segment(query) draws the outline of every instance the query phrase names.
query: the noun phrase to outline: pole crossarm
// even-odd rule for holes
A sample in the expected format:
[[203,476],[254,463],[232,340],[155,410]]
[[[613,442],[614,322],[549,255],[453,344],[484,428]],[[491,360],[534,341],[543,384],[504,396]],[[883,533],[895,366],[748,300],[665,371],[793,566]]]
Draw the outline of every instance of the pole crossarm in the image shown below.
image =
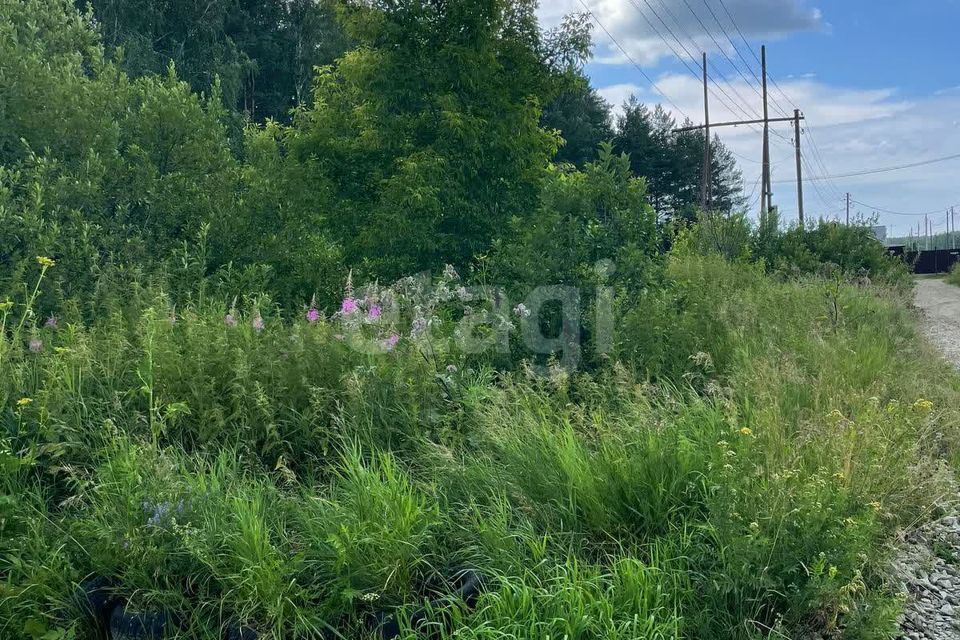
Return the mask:
[[[711,128],[729,126],[734,126],[754,124],[764,124],[764,119],[752,120],[735,121],[715,123],[711,122],[708,126]],[[683,127],[672,129],[676,133],[704,129],[708,125],[695,125],[691,126]],[[795,117],[789,117],[787,118],[770,118],[766,122],[795,122]],[[802,114],[800,120],[806,119]]]

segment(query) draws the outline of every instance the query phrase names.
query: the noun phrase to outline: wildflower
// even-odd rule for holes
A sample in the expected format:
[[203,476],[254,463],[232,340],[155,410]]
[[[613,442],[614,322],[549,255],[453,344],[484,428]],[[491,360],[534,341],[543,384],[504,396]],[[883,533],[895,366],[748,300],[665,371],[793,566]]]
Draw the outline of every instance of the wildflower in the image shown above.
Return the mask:
[[58,326],[58,318],[54,315],[50,315],[47,319],[44,324],[45,327],[51,329],[56,329]]
[[233,313],[227,313],[224,317],[224,324],[229,327],[234,327],[237,325],[237,321]]
[[392,334],[382,342],[384,347],[387,351],[391,351],[395,347],[399,340],[399,336],[396,334]]
[[374,304],[370,306],[368,313],[368,319],[377,319],[381,316],[382,312],[380,305]]
[[749,436],[754,435],[752,431],[749,427],[745,427],[740,428],[739,433],[744,436]]
[[352,297],[348,297],[343,299],[341,306],[340,313],[343,315],[350,315],[354,313],[358,310],[358,305],[356,300]]
[[755,533],[759,531],[759,526],[758,522],[754,521],[749,524],[749,526],[750,530]]
[[16,401],[16,406],[22,408],[27,406],[33,402],[33,399],[28,397],[23,397]]
[[833,478],[841,481],[845,479],[845,476],[843,472],[836,472],[833,474]]
[[306,312],[306,320],[312,324],[316,323],[319,319],[320,315],[318,310],[312,305]]
[[262,331],[265,327],[265,323],[263,319],[259,313],[258,313],[252,321],[251,325],[256,332]]
[[411,327],[411,335],[415,337],[420,335],[425,332],[428,326],[428,323],[426,319],[422,317],[418,317],[413,320]]
[[726,440],[720,440],[717,442],[717,446],[725,449],[729,444]]
[[37,256],[36,259],[38,264],[45,269],[55,266],[56,262],[52,259],[48,257],[44,256]]
[[513,313],[519,318],[526,318],[530,316],[532,312],[522,303],[520,303],[513,308]]
[[868,502],[868,506],[872,508],[874,511],[878,512],[882,509],[882,505],[879,501],[873,501],[869,503]]
[[838,422],[844,419],[843,414],[837,409],[833,409],[827,416],[828,419],[833,422]]
[[446,264],[443,273],[444,278],[451,280],[455,280],[459,279],[459,275],[455,269],[452,265]]
[[913,403],[913,409],[919,412],[924,413],[929,413],[934,407],[933,403],[929,400],[922,398],[920,398]]
[[145,512],[150,514],[150,516],[147,520],[147,524],[153,526],[159,526],[163,521],[169,511],[169,505],[166,503],[161,503],[153,504],[148,501],[144,501],[143,506]]
[[451,364],[446,367],[446,370],[448,374],[452,374],[456,373],[458,369],[457,369],[456,365],[452,364]]
[[36,338],[32,338],[29,342],[29,350],[33,353],[38,353],[42,352],[43,348],[43,343],[40,339]]
[[176,324],[178,320],[177,315],[175,311],[175,309],[173,309],[170,314],[169,319],[171,325],[175,325]]
[[58,355],[63,355],[67,354],[71,352],[71,349],[67,347],[61,347],[59,346],[54,348],[54,352]]
[[380,594],[374,592],[370,592],[360,595],[360,599],[366,602],[373,602],[379,600]]

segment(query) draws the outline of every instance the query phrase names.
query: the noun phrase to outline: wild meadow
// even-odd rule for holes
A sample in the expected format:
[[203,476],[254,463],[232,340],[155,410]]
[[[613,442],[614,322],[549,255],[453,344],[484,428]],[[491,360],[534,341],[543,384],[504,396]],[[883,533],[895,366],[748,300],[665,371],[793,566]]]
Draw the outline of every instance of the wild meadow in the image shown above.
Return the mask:
[[[717,173],[718,211],[695,207],[703,136],[675,134],[667,112],[631,102],[615,130],[581,70],[590,50],[589,23],[573,15],[558,30],[540,30],[531,2],[265,3],[282,14],[231,14],[227,3],[212,1],[202,17],[145,0],[126,13],[107,1],[79,10],[68,0],[0,0],[0,638],[42,640],[93,638],[439,638],[587,640],[800,638],[809,632],[849,638],[890,638],[902,599],[885,570],[897,535],[932,518],[954,495],[960,450],[960,381],[916,333],[908,274],[862,228],[826,223],[786,228],[773,212],[755,224],[738,212],[733,167]],[[247,82],[260,64],[275,71],[266,98]],[[288,30],[307,40],[319,59],[303,59]],[[252,106],[257,96],[273,105],[269,118]]]

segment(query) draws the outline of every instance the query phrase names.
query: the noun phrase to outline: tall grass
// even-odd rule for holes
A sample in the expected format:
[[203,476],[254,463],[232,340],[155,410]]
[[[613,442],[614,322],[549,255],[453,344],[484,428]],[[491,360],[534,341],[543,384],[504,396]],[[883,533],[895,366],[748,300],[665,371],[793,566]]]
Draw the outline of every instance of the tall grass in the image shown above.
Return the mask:
[[960,263],[955,264],[951,271],[948,275],[946,279],[948,283],[960,286]]
[[[227,624],[250,624],[265,637],[371,637],[384,612],[394,612],[406,634],[428,630],[443,638],[743,638],[841,628],[850,637],[882,637],[892,626],[898,602],[882,571],[893,533],[928,517],[952,487],[960,416],[960,380],[926,351],[899,292],[817,278],[774,280],[755,267],[677,252],[671,256],[664,288],[623,306],[613,360],[594,371],[537,376],[519,363],[506,369],[450,351],[425,354],[413,340],[377,356],[352,350],[334,321],[280,320],[261,302],[175,306],[161,291],[106,306],[90,324],[66,307],[51,326],[29,314],[30,298],[17,299],[5,311],[0,357],[0,637],[65,637],[89,632],[74,604],[75,585],[88,575],[108,575],[133,609],[159,607],[181,612],[184,637],[216,638]],[[437,598],[450,591],[452,576],[467,566],[482,572],[485,588],[475,606]]]

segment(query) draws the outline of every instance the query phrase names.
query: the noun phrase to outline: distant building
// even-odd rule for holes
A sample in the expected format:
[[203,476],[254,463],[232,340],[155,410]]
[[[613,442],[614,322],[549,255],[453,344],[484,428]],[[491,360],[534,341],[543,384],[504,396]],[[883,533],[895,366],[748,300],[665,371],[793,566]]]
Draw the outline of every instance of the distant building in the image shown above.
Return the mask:
[[878,226],[872,226],[871,229],[872,232],[878,241],[885,244],[887,237],[887,228],[883,225]]

